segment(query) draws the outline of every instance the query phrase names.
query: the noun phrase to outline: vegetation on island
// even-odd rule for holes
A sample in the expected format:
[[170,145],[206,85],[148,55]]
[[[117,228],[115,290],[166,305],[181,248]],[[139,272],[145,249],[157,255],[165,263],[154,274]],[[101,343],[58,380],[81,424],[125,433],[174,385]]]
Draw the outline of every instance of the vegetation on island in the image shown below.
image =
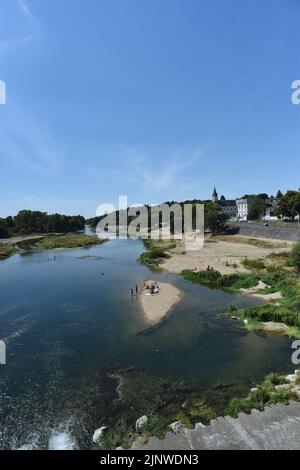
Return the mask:
[[75,216],[69,216],[58,214],[47,214],[46,212],[26,210],[22,210],[15,216],[9,216],[4,219],[0,219],[0,238],[8,238],[14,236],[30,234],[51,233],[57,233],[76,232],[84,229],[85,223],[85,218],[79,215]]
[[68,235],[62,235],[45,237],[37,242],[36,245],[38,248],[47,249],[71,248],[88,247],[104,243],[107,239],[100,239],[96,236],[90,236],[83,234],[70,234]]
[[168,243],[160,241],[156,241],[149,239],[144,241],[144,244],[147,249],[147,251],[141,254],[139,258],[139,262],[150,267],[158,267],[160,263],[161,263],[166,259],[170,257],[170,255],[168,252],[176,247],[176,243]]
[[8,258],[18,252],[18,251],[14,246],[10,245],[1,245],[0,243],[0,260],[4,260]]
[[18,243],[18,247],[10,244],[0,244],[0,261],[8,258],[18,253],[32,252],[45,249],[67,249],[89,247],[104,243],[108,239],[100,239],[96,236],[90,236],[83,234],[73,234],[61,235],[49,235],[49,236],[26,240]]

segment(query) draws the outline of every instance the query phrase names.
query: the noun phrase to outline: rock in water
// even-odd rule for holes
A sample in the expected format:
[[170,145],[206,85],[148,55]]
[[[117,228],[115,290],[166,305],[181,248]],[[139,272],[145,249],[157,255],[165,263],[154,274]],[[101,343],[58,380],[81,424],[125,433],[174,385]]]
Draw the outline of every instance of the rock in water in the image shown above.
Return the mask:
[[95,431],[93,435],[93,441],[94,443],[98,443],[101,439],[102,436],[104,432],[107,428],[108,427],[104,426],[100,428]]
[[144,415],[145,416],[140,417],[136,422],[136,430],[139,431],[140,431],[144,428],[148,421],[148,417]]

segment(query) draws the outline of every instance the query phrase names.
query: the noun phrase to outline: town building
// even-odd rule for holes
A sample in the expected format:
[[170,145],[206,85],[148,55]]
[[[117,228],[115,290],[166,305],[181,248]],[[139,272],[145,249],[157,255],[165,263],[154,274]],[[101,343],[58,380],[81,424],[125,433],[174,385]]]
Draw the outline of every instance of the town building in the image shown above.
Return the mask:
[[240,199],[236,200],[237,210],[237,220],[240,221],[248,221],[251,208],[251,207],[254,201],[254,199],[250,198],[246,198],[244,199]]
[[234,200],[226,200],[223,196],[220,200],[216,189],[214,186],[214,190],[212,194],[212,202],[216,203],[221,207],[222,211],[223,212],[227,214],[230,218],[231,220],[236,219],[237,215],[237,208],[236,201]]
[[[231,220],[244,221],[248,221],[251,209],[255,199],[250,197],[234,200],[226,200],[223,195],[219,200],[219,196],[215,186],[211,198],[212,201],[220,206],[223,212],[227,214]],[[276,220],[278,219],[275,214],[276,204],[277,206],[277,202],[276,197],[272,196],[268,199],[266,199],[266,207],[265,214],[261,218],[265,220]]]

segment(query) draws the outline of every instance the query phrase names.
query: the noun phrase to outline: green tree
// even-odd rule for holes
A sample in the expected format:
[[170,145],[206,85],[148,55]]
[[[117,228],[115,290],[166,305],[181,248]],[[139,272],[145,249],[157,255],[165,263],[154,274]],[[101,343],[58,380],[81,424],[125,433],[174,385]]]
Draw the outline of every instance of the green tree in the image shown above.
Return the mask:
[[229,219],[229,215],[223,212],[221,207],[216,203],[210,202],[206,202],[204,208],[205,228],[209,229],[213,233],[217,233],[223,231],[226,227],[226,223]]
[[249,220],[258,220],[265,214],[266,208],[266,200],[260,197],[257,197],[252,203],[250,208],[249,215]]
[[287,218],[293,220],[298,216],[300,215],[300,192],[298,191],[287,191],[280,199],[276,209],[276,214],[281,217]]
[[10,234],[6,223],[5,220],[1,219],[0,220],[0,238],[9,238]]

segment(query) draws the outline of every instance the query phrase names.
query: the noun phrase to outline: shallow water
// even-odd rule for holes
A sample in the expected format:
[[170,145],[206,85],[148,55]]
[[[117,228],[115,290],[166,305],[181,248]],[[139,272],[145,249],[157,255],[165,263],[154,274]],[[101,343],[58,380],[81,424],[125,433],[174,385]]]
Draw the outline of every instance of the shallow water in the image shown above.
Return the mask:
[[[0,366],[0,417],[1,421],[0,448],[67,448],[87,447],[92,440],[92,430],[112,413],[117,396],[115,371],[129,368],[148,377],[165,378],[170,381],[185,381],[202,391],[219,384],[250,384],[262,379],[269,371],[292,371],[290,341],[282,337],[265,337],[254,333],[246,334],[240,323],[224,318],[219,314],[232,304],[242,306],[256,304],[255,300],[202,287],[165,272],[153,273],[135,261],[144,249],[142,242],[131,240],[112,240],[101,246],[84,249],[45,251],[28,255],[17,255],[0,263],[0,339],[5,339],[7,346],[7,366]],[[148,277],[172,282],[185,291],[186,297],[173,311],[168,321],[148,334],[142,333],[146,327],[138,301],[131,298],[130,289]],[[86,440],[80,438],[81,434],[86,436]]]

